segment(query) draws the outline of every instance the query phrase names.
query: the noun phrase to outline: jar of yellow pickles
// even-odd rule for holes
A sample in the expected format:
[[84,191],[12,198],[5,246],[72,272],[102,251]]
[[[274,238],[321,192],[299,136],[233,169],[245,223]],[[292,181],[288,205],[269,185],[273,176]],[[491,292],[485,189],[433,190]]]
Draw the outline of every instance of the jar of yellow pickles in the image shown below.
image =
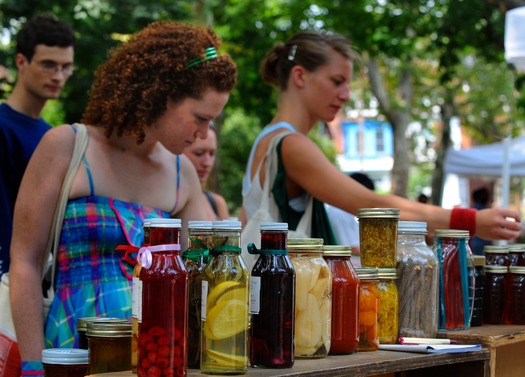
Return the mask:
[[396,208],[362,208],[358,210],[359,225],[361,264],[364,267],[395,268],[397,263],[396,248],[397,250],[397,241],[398,223],[400,215],[400,210]]
[[379,340],[380,344],[392,344],[396,343],[398,335],[398,326],[399,322],[398,309],[398,290],[396,284],[397,277],[395,268],[380,268],[378,271],[378,277],[379,305]]
[[330,269],[323,257],[323,239],[315,238],[289,238],[288,243],[288,253],[296,274],[295,321],[295,358],[321,358],[326,357],[330,349],[331,339],[332,286],[332,277]]

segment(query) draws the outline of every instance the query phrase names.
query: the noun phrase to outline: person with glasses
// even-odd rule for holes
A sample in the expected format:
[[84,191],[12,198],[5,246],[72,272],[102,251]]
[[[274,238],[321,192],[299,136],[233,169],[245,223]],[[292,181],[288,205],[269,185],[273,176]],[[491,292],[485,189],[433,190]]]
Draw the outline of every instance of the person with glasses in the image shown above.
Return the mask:
[[52,14],[37,14],[23,25],[16,38],[16,53],[15,60],[18,76],[12,92],[4,103],[0,104],[0,225],[0,275],[8,271],[10,263],[9,253],[12,230],[14,207],[20,184],[28,162],[41,138],[52,127],[41,116],[42,109],[48,100],[58,98],[67,80],[73,72],[74,48],[76,40],[73,29],[66,22],[56,19]]
[[132,250],[143,245],[143,220],[157,218],[179,218],[184,222],[180,240],[182,251],[187,245],[187,220],[207,220],[198,176],[193,165],[182,152],[199,138],[206,138],[211,122],[221,114],[236,83],[237,67],[229,55],[220,52],[220,39],[212,29],[183,23],[163,21],[151,24],[112,50],[108,60],[97,69],[82,120],[88,133],[88,144],[70,190],[62,226],[56,266],[55,294],[47,320],[43,323],[41,285],[43,255],[60,189],[72,156],[76,130],[80,129],[78,124],[55,127],[44,135],[29,164],[21,186],[15,210],[10,272],[12,313],[22,362],[41,368],[41,352],[44,347],[78,347],[77,318],[98,316],[130,319],[132,302],[131,290],[133,266],[123,249]]

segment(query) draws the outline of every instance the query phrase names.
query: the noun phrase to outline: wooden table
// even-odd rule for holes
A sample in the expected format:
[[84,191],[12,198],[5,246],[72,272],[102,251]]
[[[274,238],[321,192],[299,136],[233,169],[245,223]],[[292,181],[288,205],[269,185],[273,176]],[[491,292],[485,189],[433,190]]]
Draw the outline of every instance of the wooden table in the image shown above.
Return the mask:
[[[330,356],[324,359],[296,360],[294,367],[290,369],[269,369],[249,368],[246,376],[317,376],[327,376],[331,377],[344,376],[360,377],[375,376],[390,376],[417,377],[479,377],[488,376],[489,370],[489,361],[490,353],[485,349],[478,352],[451,354],[422,354],[402,352],[385,351],[363,352],[350,355],[338,356]],[[130,371],[91,375],[101,377],[134,377]],[[198,370],[190,369],[187,376],[206,376]]]
[[479,327],[473,327],[468,330],[454,331],[439,334],[440,337],[444,337],[456,340],[461,343],[468,344],[482,344],[490,353],[490,377],[521,377],[525,376],[525,326],[503,325],[484,325]]

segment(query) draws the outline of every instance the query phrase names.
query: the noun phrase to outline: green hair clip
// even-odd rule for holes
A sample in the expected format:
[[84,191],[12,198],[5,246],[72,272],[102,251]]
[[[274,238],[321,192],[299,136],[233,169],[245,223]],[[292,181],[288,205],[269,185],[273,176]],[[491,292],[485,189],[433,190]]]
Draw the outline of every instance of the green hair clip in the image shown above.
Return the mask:
[[188,69],[193,67],[204,62],[218,57],[219,55],[216,50],[215,47],[210,47],[204,50],[204,58],[197,58],[190,60],[186,68]]

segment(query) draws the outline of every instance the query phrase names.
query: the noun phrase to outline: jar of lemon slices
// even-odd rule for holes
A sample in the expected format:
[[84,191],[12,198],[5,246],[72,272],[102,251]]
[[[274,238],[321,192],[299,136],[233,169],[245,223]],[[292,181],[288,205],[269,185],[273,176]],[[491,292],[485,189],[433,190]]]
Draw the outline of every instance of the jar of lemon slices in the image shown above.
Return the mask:
[[241,221],[214,221],[212,227],[212,243],[213,247],[210,252],[210,258],[204,269],[202,289],[201,331],[202,335],[200,368],[202,373],[209,374],[246,374],[248,366],[249,296],[248,292],[249,282],[249,274],[241,255]]

